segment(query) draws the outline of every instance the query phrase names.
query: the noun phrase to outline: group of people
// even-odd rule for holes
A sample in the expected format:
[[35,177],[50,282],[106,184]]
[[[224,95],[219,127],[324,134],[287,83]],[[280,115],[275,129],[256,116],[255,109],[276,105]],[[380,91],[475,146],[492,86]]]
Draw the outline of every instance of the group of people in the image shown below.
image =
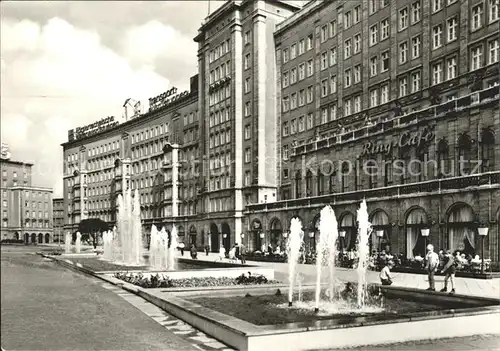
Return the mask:
[[[450,250],[441,253],[441,257],[435,252],[432,243],[427,246],[427,251],[425,268],[427,272],[429,285],[428,291],[435,291],[435,275],[439,270],[440,273],[445,275],[444,286],[439,292],[448,292],[448,280],[451,284],[451,289],[450,294],[455,294],[455,275],[457,267],[459,263]],[[386,264],[382,269],[379,276],[382,285],[392,285],[392,278],[391,270],[395,265],[393,260],[388,260]]]
[[[191,245],[190,252],[192,260],[193,259],[197,259],[197,250],[195,246],[196,245]],[[186,245],[182,242],[180,243],[179,243],[178,247],[180,251],[182,256],[184,256],[185,246]]]
[[[235,243],[228,253],[228,258],[233,261],[237,261],[240,260],[242,265],[246,263],[246,245],[242,244]],[[225,247],[221,245],[220,247],[218,260],[223,261],[226,257],[226,251]]]

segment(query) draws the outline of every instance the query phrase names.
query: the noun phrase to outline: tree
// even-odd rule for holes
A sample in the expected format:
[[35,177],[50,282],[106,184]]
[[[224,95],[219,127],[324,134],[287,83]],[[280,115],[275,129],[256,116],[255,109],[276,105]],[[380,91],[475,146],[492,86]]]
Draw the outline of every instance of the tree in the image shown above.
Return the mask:
[[81,240],[90,241],[91,239],[95,250],[96,246],[97,248],[98,237],[105,231],[109,230],[108,224],[102,220],[98,218],[92,218],[83,220],[79,223],[79,227],[78,231],[82,234]]

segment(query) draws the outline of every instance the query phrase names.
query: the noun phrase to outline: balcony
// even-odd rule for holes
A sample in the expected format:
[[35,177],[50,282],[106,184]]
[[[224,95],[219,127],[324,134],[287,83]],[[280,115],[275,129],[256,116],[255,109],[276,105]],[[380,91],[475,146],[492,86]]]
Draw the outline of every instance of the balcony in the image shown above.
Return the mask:
[[480,174],[427,181],[409,184],[404,184],[386,187],[334,194],[273,202],[271,203],[248,205],[245,212],[248,213],[274,211],[292,209],[323,206],[330,204],[361,201],[363,198],[370,199],[392,199],[406,197],[421,194],[428,194],[437,195],[451,191],[461,190],[466,191],[471,188],[484,187],[500,187],[500,171],[494,171]]
[[291,156],[295,157],[322,149],[372,136],[381,134],[385,132],[391,132],[396,128],[405,128],[409,126],[414,125],[426,120],[439,118],[456,113],[468,108],[483,108],[490,104],[498,104],[500,97],[500,87],[499,85],[473,93],[466,96],[429,107],[408,114],[395,117],[381,122],[374,125],[367,125],[355,130],[342,133],[340,132],[336,135],[331,137],[315,140],[309,143],[293,147],[291,151]]

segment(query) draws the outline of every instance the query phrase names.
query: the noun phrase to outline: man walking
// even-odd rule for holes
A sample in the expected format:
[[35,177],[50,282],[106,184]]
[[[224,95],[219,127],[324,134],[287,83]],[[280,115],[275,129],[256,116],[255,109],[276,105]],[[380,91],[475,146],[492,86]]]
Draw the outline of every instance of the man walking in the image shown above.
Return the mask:
[[428,291],[435,291],[435,284],[434,275],[436,271],[439,264],[439,256],[434,252],[434,248],[432,244],[430,244],[426,247],[428,252],[426,256],[426,268],[428,275],[429,286]]
[[239,253],[242,265],[243,264],[247,263],[246,262],[245,258],[246,254],[246,248],[244,244],[242,243],[238,246],[240,246],[239,251]]

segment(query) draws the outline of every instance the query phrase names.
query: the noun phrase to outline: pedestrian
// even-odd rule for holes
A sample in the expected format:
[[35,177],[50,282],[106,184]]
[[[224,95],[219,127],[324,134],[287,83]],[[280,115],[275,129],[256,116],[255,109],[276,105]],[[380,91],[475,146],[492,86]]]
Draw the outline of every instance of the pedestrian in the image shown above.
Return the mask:
[[379,277],[382,285],[387,286],[391,285],[393,283],[390,271],[394,266],[394,262],[391,260],[390,259],[381,271]]
[[210,249],[209,245],[205,245],[205,249],[206,255],[207,257],[209,254]]
[[240,248],[239,252],[241,263],[244,264],[246,263],[246,248],[244,244],[242,244],[244,243],[240,244]]
[[439,263],[439,259],[438,254],[434,252],[434,248],[432,244],[428,244],[430,245],[427,245],[427,250],[428,252],[426,256],[426,269],[428,274],[429,288],[425,290],[431,291],[435,291],[435,283],[434,276],[437,269]]
[[193,259],[197,259],[197,250],[194,244],[191,247],[190,252],[192,260]]
[[455,292],[455,284],[454,280],[457,266],[458,265],[451,251],[452,250],[447,250],[446,254],[444,256],[444,261],[445,263],[441,273],[445,274],[444,284],[444,288],[439,291],[442,292],[447,292],[448,278],[450,281],[452,290],[451,288],[450,294],[454,294]]
[[183,242],[182,241],[179,245],[179,248],[181,252],[181,256],[185,255],[184,254],[185,246]]
[[219,252],[219,256],[217,260],[218,261],[224,261],[225,255],[226,255],[226,251],[224,247],[222,246],[220,246]]

